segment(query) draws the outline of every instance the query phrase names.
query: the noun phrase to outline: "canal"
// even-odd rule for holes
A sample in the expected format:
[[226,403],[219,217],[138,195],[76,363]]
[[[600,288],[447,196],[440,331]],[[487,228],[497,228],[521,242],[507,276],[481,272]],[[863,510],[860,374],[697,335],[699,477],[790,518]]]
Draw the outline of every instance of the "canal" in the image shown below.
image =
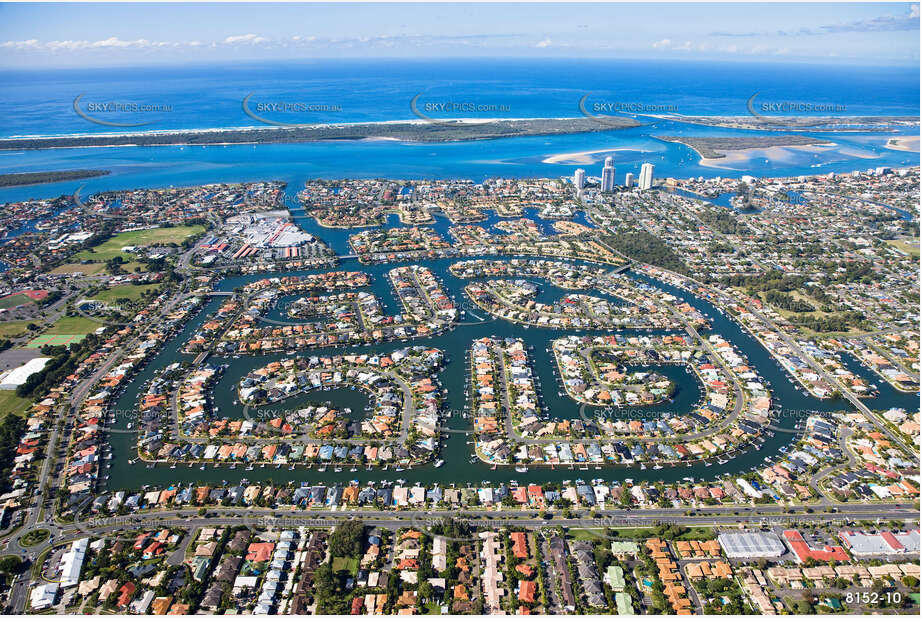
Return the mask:
[[[336,472],[298,466],[293,470],[266,465],[249,470],[219,466],[149,466],[142,462],[128,463],[137,457],[134,433],[110,433],[113,458],[103,485],[110,490],[134,489],[144,485],[166,485],[174,483],[235,483],[239,480],[331,484],[402,479],[410,483],[435,484],[496,482],[544,482],[596,478],[612,481],[678,481],[689,476],[701,481],[754,469],[796,438],[795,426],[813,411],[834,411],[851,409],[845,400],[816,400],[795,387],[788,375],[760,344],[707,301],[669,285],[629,271],[630,276],[682,298],[707,315],[714,331],[730,341],[770,385],[774,404],[782,409],[773,424],[775,429],[757,450],[751,446],[723,465],[706,466],[702,463],[656,470],[636,467],[606,466],[586,468],[531,466],[527,472],[518,473],[510,465],[493,468],[473,458],[472,420],[463,414],[467,402],[465,360],[473,340],[483,337],[515,337],[525,341],[545,409],[552,418],[578,418],[581,407],[562,393],[550,346],[551,340],[568,335],[600,334],[596,331],[558,330],[521,326],[474,311],[484,321],[462,316],[460,325],[436,336],[374,346],[303,350],[301,356],[328,355],[352,352],[386,353],[405,346],[422,345],[442,349],[448,361],[438,376],[445,398],[447,432],[439,456],[446,461],[439,469],[430,464],[397,472],[378,469]],[[220,306],[224,299],[214,298],[137,374],[114,405],[119,410],[133,410],[146,382],[161,368],[176,361],[192,359],[179,351],[192,332]],[[209,362],[229,366],[215,386],[214,402],[222,416],[242,417],[243,406],[235,403],[237,382],[248,372],[287,355],[262,355],[237,358],[210,357]],[[675,382],[677,388],[672,401],[627,410],[638,418],[687,413],[699,401],[703,391],[696,378],[682,366],[654,367]],[[400,305],[388,283],[385,273],[399,264],[361,265],[356,261],[345,261],[338,268],[286,273],[295,275],[328,270],[364,270],[373,277],[367,289],[377,295],[387,313],[398,313]],[[285,403],[293,409],[309,402],[329,402],[360,414],[368,399],[363,394],[343,389],[300,396]],[[448,266],[459,259],[416,260],[432,270],[459,307],[470,307],[462,288],[468,281],[451,276]],[[883,383],[876,398],[865,401],[871,409],[898,407],[917,410],[918,394],[902,394]],[[348,252],[347,239],[354,230],[329,230],[299,216],[302,226],[325,239],[339,254]],[[218,283],[217,290],[229,291],[267,274],[229,277]],[[558,290],[545,280],[530,279],[541,286],[542,301],[558,297]],[[878,384],[882,381],[856,362],[848,362],[850,368],[870,382]],[[114,428],[125,430],[130,414],[117,414]],[[445,219],[439,216],[435,228],[446,237]],[[591,415],[591,408],[581,413]]]

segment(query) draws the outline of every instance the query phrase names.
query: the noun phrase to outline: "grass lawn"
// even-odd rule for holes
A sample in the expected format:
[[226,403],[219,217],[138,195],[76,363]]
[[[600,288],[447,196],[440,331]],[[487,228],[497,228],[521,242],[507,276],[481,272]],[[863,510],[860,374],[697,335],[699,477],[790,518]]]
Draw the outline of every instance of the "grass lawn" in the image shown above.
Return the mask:
[[59,266],[52,270],[50,274],[66,274],[79,273],[87,275],[97,274],[105,269],[105,264],[101,263],[80,264],[78,263],[67,263]]
[[568,529],[566,536],[574,540],[597,540],[604,537],[607,531],[604,528],[598,527],[600,528],[588,528]]
[[711,526],[703,525],[705,526],[697,526],[693,527],[687,532],[677,537],[677,540],[683,540],[687,541],[694,540],[703,541],[716,539],[717,534]]
[[138,300],[147,290],[156,290],[160,288],[160,284],[154,284],[134,285],[128,284],[106,289],[91,297],[92,300],[97,300],[106,302],[110,302],[120,298],[127,298],[132,301]]
[[0,322],[0,338],[11,338],[19,336],[26,331],[29,324],[38,323],[34,320],[14,320],[16,321]]
[[28,547],[42,543],[49,538],[50,534],[49,530],[41,528],[37,528],[30,531],[20,538],[20,544],[25,547]]
[[100,322],[80,316],[63,316],[51,325],[43,334],[85,335],[93,332],[102,326]]
[[886,243],[891,245],[913,257],[917,257],[921,256],[921,247],[919,247],[919,243],[916,241],[913,242],[901,240],[887,240]]
[[13,414],[23,416],[25,411],[31,406],[32,402],[28,399],[18,397],[13,390],[2,390],[0,393],[0,420],[8,414]]
[[[567,536],[576,540],[596,540],[603,534],[613,539],[634,540],[651,538],[657,536],[657,529],[650,527],[631,528],[598,528],[590,530],[582,529],[571,529],[567,530]],[[677,537],[677,540],[709,540],[714,539],[716,535],[712,527],[708,526],[692,527],[686,532]]]
[[180,243],[186,238],[204,231],[205,227],[201,225],[168,227],[124,232],[116,235],[96,247],[79,252],[71,258],[71,262],[78,262],[82,260],[89,260],[102,262],[117,256],[130,257],[130,254],[122,252],[122,247],[133,246],[145,246],[162,243]]
[[[794,291],[789,294],[797,300],[806,300],[816,307],[816,310],[811,312],[795,312],[777,307],[768,303],[759,295],[762,301],[787,320],[794,322],[797,317],[806,316],[812,316],[818,318],[837,315],[834,313],[825,313],[818,309],[819,302],[807,296],[796,291]],[[803,325],[797,325],[807,336],[820,338],[837,337],[844,335],[856,335],[865,334],[867,331],[854,327],[845,332],[836,331],[820,332],[815,331]]]
[[124,272],[131,273],[138,272],[147,271],[148,269],[147,265],[136,261],[130,261],[122,264],[121,268]]
[[359,563],[359,559],[356,557],[346,558],[348,557],[334,557],[331,564],[333,572],[336,572],[344,569],[353,575],[357,574]]
[[7,308],[5,309],[21,306],[33,302],[29,296],[23,293],[19,293],[0,298],[0,308]]

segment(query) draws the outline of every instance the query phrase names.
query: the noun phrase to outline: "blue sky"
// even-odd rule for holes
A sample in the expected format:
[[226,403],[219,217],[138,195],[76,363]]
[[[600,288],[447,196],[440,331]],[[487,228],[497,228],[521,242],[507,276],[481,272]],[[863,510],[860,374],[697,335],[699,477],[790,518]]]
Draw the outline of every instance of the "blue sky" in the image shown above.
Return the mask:
[[917,65],[919,61],[919,9],[917,3],[711,4],[404,4],[13,4],[0,4],[0,65],[7,67],[116,66],[189,62],[226,62],[266,59],[393,57],[558,57],[724,59],[756,61]]

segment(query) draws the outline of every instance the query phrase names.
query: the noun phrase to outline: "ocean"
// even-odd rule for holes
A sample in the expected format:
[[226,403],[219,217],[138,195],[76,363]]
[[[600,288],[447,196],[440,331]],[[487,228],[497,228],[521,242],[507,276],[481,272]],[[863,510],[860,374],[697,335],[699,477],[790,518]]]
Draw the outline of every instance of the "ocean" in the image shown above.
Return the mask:
[[[114,69],[0,71],[0,136],[61,135],[147,130],[193,130],[264,125],[244,113],[242,101],[250,93],[249,110],[273,121],[291,123],[395,121],[417,119],[409,104],[418,95],[417,110],[433,117],[579,117],[579,100],[588,94],[588,107],[605,102],[692,115],[747,115],[746,102],[756,93],[758,103],[793,102],[834,106],[847,115],[918,115],[919,72],[910,68],[855,67],[634,60],[336,60],[177,67],[137,67]],[[654,139],[661,135],[763,135],[767,133],[705,127],[640,116],[642,127],[588,134],[432,144],[374,141],[187,147],[126,147],[0,152],[0,173],[87,168],[113,170],[110,176],[88,180],[0,190],[0,201],[59,195],[85,185],[85,191],[275,178],[295,182],[317,177],[472,178],[570,175],[578,166],[598,175],[604,155],[615,155],[618,181],[647,161],[655,164],[657,176],[799,175],[918,164],[918,154],[885,148],[890,134],[877,132],[817,134],[836,143],[822,152],[796,151],[762,153],[712,166],[701,165],[697,154],[685,146]],[[102,126],[86,120],[73,110],[74,99],[82,94],[79,109],[110,103],[152,105],[155,111],[94,111],[91,116],[115,123],[149,122],[138,128]],[[553,155],[588,152],[592,154],[550,159]]]

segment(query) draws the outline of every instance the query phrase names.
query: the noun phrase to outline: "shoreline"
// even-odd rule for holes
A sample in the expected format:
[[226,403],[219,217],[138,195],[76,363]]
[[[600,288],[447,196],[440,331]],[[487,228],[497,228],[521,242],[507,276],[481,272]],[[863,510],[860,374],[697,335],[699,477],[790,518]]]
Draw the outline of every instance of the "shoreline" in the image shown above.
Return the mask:
[[[217,133],[227,131],[261,131],[265,130],[282,131],[293,127],[256,124],[249,125],[221,127],[178,129],[154,129],[147,131],[117,131],[94,133],[70,133],[45,135],[39,134],[23,134],[0,137],[0,141],[8,140],[31,139],[91,138],[102,137],[126,137],[156,135],[199,134]],[[379,121],[364,121],[304,124],[301,128],[319,129],[368,125],[378,125],[382,126],[400,124],[416,124],[420,125],[431,124],[430,122],[419,118],[409,118]],[[542,117],[492,118],[477,119],[471,118],[451,118],[439,119],[440,122],[452,122],[474,124],[488,122],[551,120],[582,120],[581,116],[570,116],[566,117]]]
[[[722,157],[717,158],[701,156],[699,163],[700,166],[722,169],[735,169],[730,165],[747,163],[753,156],[760,154],[771,161],[780,160],[794,152],[825,152],[825,147],[832,148],[837,144],[815,144],[809,145],[775,146],[764,148],[755,148],[726,151]],[[700,154],[695,148],[695,153]]]
[[921,151],[921,136],[916,135],[914,136],[904,136],[892,138],[889,138],[886,143],[885,148],[891,150],[920,153]]
[[651,138],[667,143],[680,144],[693,150],[703,159],[721,159],[728,158],[729,153],[734,153],[761,150],[769,150],[773,148],[800,148],[816,146],[838,146],[839,144],[826,139],[795,135],[756,136],[750,137],[715,137],[656,135]]
[[93,178],[110,175],[112,170],[86,169],[77,169],[75,170],[62,170],[30,172],[20,172],[5,174],[0,174],[0,188],[8,188],[33,186]]
[[[735,138],[716,138],[661,136],[651,136],[655,139],[668,143],[679,144],[692,150],[699,158],[698,165],[710,168],[736,170],[738,165],[748,163],[755,157],[760,156],[772,162],[791,163],[791,158],[797,153],[824,153],[842,145],[830,140],[793,135],[781,135],[770,137]],[[873,157],[858,157],[868,159]]]
[[626,151],[630,151],[646,153],[653,152],[648,150],[641,150],[625,147],[614,147],[616,148],[596,149],[577,152],[561,153],[550,155],[540,161],[541,163],[550,164],[572,164],[591,165],[597,163],[591,155],[602,153]]
[[[281,126],[258,124],[200,128],[155,129],[140,131],[77,132],[56,134],[16,134],[0,137],[0,142],[11,140],[62,139],[79,138],[140,137],[156,135],[197,134],[219,133],[229,131],[284,131],[292,128],[323,129],[342,127],[398,125],[402,124],[423,125],[433,124],[430,120],[414,117],[402,119],[343,122],[310,123],[288,126]],[[484,123],[540,121],[581,121],[588,118],[580,115],[575,116],[517,117],[472,118],[468,117],[440,118],[436,119],[439,123],[452,122],[460,124],[477,125]],[[650,118],[695,124],[701,124],[705,122],[726,122],[752,120],[752,116],[728,115],[704,115],[660,114],[650,113],[637,115]],[[837,122],[854,121],[902,122],[908,126],[920,124],[917,118],[906,116],[849,116],[836,118],[826,117],[816,117],[812,120],[823,121],[833,120]],[[778,116],[770,120],[782,121],[803,119],[797,116]],[[794,127],[761,126],[766,130],[790,130]],[[863,128],[862,130],[875,130],[872,128]],[[802,129],[809,130],[808,125]],[[847,129],[835,129],[843,131]],[[596,151],[584,151],[590,153]]]
[[327,141],[396,141],[426,143],[454,142],[517,137],[595,133],[639,126],[639,122],[625,117],[619,126],[603,126],[588,118],[570,117],[569,118],[449,119],[434,121],[419,119],[373,122],[279,126],[126,132],[87,133],[56,136],[20,136],[0,138],[0,150],[39,150],[84,147],[161,146],[201,146],[270,143],[303,143]]
[[647,117],[693,125],[743,130],[766,131],[784,131],[829,132],[852,133],[883,131],[893,132],[900,128],[919,126],[919,118],[912,116],[889,116],[877,115],[855,116],[769,116],[759,117],[752,115],[686,115],[672,113],[670,114],[643,114]]

